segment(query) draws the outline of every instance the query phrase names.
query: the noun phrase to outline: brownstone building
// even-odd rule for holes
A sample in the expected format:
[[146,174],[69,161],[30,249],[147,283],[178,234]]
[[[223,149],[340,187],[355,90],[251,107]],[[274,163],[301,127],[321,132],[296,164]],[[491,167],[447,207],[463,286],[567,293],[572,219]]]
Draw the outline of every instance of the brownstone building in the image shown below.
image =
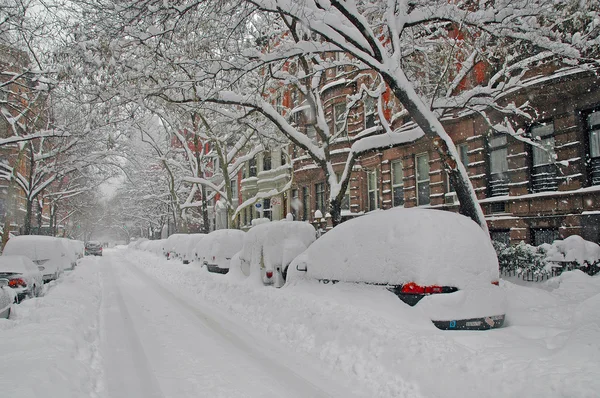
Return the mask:
[[[536,120],[523,120],[520,124],[524,135],[493,134],[488,124],[500,122],[502,116],[490,113],[487,121],[475,114],[445,120],[444,125],[456,145],[486,216],[492,238],[508,243],[523,241],[537,245],[577,233],[590,241],[600,242],[600,78],[594,73],[573,70],[565,71],[550,78],[532,78],[523,89],[506,94],[506,100],[521,104],[528,100],[537,115]],[[398,147],[386,148],[364,155],[354,166],[342,213],[344,219],[377,209],[385,209],[397,206],[411,207],[416,206],[458,211],[459,204],[430,139],[417,138]],[[294,149],[293,184],[289,196],[302,204],[299,209],[288,208],[298,219],[313,222],[315,209],[326,214],[328,194],[323,172],[308,158]],[[325,83],[323,93],[325,113],[331,128],[335,128],[337,104],[345,104],[347,96],[354,93],[354,86],[330,84],[335,78],[335,73]],[[378,123],[369,104],[364,104],[348,116],[348,136]],[[333,158],[334,170],[342,170],[345,162],[344,148],[349,146],[340,142],[339,159]]]

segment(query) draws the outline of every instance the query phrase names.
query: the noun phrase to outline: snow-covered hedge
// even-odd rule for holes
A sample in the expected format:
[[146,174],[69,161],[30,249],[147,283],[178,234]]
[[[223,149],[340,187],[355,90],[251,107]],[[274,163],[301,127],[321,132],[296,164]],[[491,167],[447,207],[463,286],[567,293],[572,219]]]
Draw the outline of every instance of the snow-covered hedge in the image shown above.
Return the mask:
[[587,241],[578,235],[574,235],[561,240],[557,240],[550,244],[543,244],[537,247],[521,242],[516,245],[508,245],[498,242],[493,242],[497,254],[501,272],[531,273],[535,275],[544,275],[553,276],[557,267],[561,271],[579,269],[591,275],[597,274],[600,269],[600,245]]

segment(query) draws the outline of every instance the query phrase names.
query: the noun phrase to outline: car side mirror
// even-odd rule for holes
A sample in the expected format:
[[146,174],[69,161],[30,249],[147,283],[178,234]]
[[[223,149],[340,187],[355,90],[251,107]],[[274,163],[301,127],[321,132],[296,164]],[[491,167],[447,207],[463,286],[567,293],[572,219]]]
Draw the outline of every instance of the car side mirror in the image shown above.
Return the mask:
[[0,288],[5,287],[9,285],[9,280],[4,278],[3,278],[1,279],[0,280]]
[[307,267],[306,263],[301,263],[296,265],[296,268],[298,271],[307,272]]

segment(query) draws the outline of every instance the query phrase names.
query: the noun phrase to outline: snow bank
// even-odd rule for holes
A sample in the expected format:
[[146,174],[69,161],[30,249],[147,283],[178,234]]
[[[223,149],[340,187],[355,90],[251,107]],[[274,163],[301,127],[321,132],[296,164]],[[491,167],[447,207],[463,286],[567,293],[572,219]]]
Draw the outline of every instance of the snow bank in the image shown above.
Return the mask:
[[54,397],[67,398],[96,397],[100,389],[101,365],[98,351],[99,339],[99,313],[101,298],[101,285],[96,258],[85,258],[80,261],[80,267],[52,284],[45,296],[25,301],[21,304],[13,306],[13,313],[10,320],[0,320],[0,391],[2,396],[23,398]]
[[[416,208],[396,208],[391,210],[379,211],[340,224],[320,238],[291,264],[289,280],[293,281],[305,276],[310,278],[398,285],[411,281],[423,285],[454,286],[460,288],[479,285],[488,285],[499,278],[497,257],[489,237],[469,218],[451,212]],[[307,272],[296,271],[296,265],[301,269],[306,266]]]

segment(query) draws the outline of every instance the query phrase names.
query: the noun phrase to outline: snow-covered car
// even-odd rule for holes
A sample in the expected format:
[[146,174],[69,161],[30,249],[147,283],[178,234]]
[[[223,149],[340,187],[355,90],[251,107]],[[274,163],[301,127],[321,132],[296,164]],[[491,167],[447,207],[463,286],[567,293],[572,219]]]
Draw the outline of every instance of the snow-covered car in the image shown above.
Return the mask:
[[174,234],[169,236],[166,240],[162,240],[162,254],[168,259],[175,258],[175,247],[180,240],[185,240],[188,235],[186,234],[181,234],[177,233],[179,234]]
[[102,256],[103,250],[102,246],[99,242],[93,241],[89,241],[85,243],[85,255],[89,256],[90,255],[98,256]]
[[183,264],[188,264],[196,260],[196,248],[200,243],[207,235],[203,233],[192,234],[188,235],[188,239],[186,243],[185,247],[181,255],[181,257]]
[[26,235],[24,236],[15,236],[8,241],[4,249],[3,255],[22,255],[27,257],[39,267],[42,272],[44,282],[48,282],[56,279],[62,274],[65,269],[70,267],[70,260],[63,244],[57,238],[45,236]]
[[140,246],[143,242],[147,242],[149,240],[146,238],[139,238],[129,243],[128,248],[131,249],[135,249],[140,250]]
[[0,318],[4,318],[8,319],[10,315],[12,303],[15,301],[16,295],[9,286],[9,280],[4,278],[0,278]]
[[447,211],[411,208],[397,208],[376,212],[342,223],[325,234],[292,262],[288,279],[291,284],[307,278],[327,283],[336,282],[363,283],[384,286],[407,304],[413,306],[417,305],[433,322],[439,329],[486,329],[502,327],[505,316],[505,299],[503,290],[498,287],[499,273],[497,257],[488,235],[469,218]]
[[61,243],[64,246],[66,255],[69,259],[71,265],[65,269],[74,269],[77,264],[77,260],[79,259],[79,246],[76,241],[64,238],[57,238]]
[[19,302],[26,298],[36,297],[41,295],[43,290],[43,278],[42,273],[39,268],[44,266],[37,266],[27,257],[19,255],[2,255],[0,258],[0,278],[8,280],[8,286],[13,289]]
[[187,250],[188,244],[192,236],[188,234],[184,234],[176,239],[172,246],[172,247],[169,259],[179,259],[183,260],[183,255]]
[[306,222],[281,220],[254,226],[246,233],[240,255],[241,269],[244,275],[258,278],[266,285],[272,285],[280,288],[285,282],[289,264],[295,257],[306,250],[316,240],[316,232],[313,226]]
[[245,232],[235,229],[223,229],[210,232],[202,241],[203,252],[202,254],[203,258],[202,261],[204,266],[206,266],[208,271],[214,273],[226,274],[229,270],[231,258],[242,249]]

